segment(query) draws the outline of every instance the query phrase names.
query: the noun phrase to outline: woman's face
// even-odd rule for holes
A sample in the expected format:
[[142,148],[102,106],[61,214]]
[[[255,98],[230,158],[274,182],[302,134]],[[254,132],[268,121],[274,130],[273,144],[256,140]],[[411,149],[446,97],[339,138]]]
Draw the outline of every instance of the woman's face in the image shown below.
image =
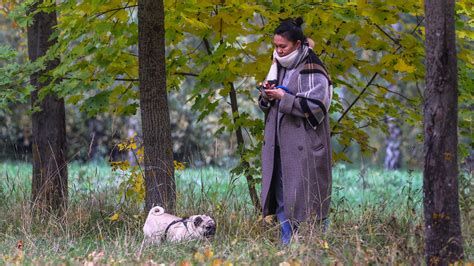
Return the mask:
[[276,34],[275,33],[273,42],[275,46],[275,48],[279,56],[282,57],[287,55],[291,53],[300,47],[301,43],[300,39],[299,41],[293,42],[280,35]]

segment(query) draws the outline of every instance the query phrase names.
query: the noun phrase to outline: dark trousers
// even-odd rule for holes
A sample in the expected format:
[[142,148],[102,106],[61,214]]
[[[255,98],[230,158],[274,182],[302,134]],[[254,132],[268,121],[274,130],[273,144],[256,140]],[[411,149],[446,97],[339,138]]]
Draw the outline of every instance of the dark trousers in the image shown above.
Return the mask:
[[279,222],[281,226],[281,240],[283,245],[287,245],[290,243],[293,232],[296,228],[292,228],[292,224],[290,222],[287,218],[284,211],[284,198],[282,177],[281,164],[281,160],[279,146],[276,146],[275,151],[274,167],[271,185],[271,188],[274,192],[276,203],[276,215]]

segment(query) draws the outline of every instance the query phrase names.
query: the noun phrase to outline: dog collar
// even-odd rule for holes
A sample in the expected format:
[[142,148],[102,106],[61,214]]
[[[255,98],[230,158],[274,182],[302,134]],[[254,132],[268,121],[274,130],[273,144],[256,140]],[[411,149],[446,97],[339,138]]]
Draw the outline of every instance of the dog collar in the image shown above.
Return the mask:
[[167,239],[168,232],[171,226],[172,226],[180,222],[182,222],[184,225],[187,231],[189,231],[187,225],[188,219],[177,219],[179,220],[175,220],[168,225],[165,230],[164,234],[162,238],[163,241]]

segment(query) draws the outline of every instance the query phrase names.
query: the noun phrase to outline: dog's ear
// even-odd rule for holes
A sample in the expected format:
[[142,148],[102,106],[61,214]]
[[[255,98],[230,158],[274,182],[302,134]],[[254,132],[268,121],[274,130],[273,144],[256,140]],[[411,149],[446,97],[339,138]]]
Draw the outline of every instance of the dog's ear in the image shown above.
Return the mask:
[[194,218],[193,222],[195,227],[198,227],[203,221],[203,219],[199,216],[198,216]]

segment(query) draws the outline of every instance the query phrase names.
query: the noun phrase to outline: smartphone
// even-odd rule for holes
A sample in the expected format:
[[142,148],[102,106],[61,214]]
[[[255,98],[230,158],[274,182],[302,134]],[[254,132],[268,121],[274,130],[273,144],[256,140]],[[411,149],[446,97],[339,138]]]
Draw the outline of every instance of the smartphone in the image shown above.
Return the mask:
[[268,98],[267,94],[265,92],[265,88],[262,83],[258,83],[260,84],[256,85],[256,88],[264,98]]
[[272,84],[273,85],[277,85],[277,80],[269,80],[267,81],[268,87],[269,88],[270,88]]

